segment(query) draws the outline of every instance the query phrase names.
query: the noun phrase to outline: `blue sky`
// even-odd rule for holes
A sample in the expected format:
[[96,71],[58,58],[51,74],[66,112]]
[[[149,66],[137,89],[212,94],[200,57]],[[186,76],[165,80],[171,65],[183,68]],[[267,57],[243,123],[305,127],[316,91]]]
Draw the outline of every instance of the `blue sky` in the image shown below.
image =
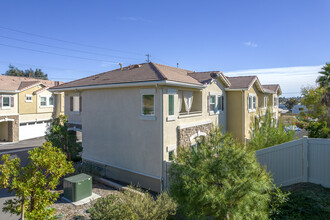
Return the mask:
[[[20,1],[0,1],[0,73],[5,73],[10,63],[22,69],[39,67],[49,75],[50,79],[68,81],[117,68],[120,61],[125,65],[145,62],[145,54],[150,53],[152,61],[174,66],[178,63],[180,67],[197,71],[220,70],[229,75],[258,75],[263,83],[280,83],[285,96],[299,95],[301,86],[313,85],[321,66],[330,61],[330,0],[289,0],[279,0],[185,1],[142,1],[116,1],[92,0]],[[64,41],[75,42],[75,45]],[[59,41],[48,38],[64,40]],[[36,35],[48,37],[42,38]],[[73,57],[88,58],[79,59]],[[34,34],[29,35],[22,32]],[[93,47],[81,46],[88,45]],[[53,55],[58,54],[66,56]]]

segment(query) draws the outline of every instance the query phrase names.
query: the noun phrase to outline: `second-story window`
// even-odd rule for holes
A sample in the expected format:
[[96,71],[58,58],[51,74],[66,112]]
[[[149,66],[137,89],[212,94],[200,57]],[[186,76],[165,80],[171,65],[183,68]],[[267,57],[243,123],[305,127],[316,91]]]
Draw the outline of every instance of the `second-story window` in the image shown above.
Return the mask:
[[47,98],[45,97],[40,97],[40,106],[47,106]]
[[210,98],[209,103],[210,107],[210,111],[213,112],[215,112],[216,108],[216,96],[215,95],[211,95]]
[[248,99],[248,111],[251,112],[256,110],[256,95],[254,94],[249,94]]
[[168,106],[169,104],[169,110],[168,115],[170,116],[174,115],[174,94],[169,94],[168,96],[169,98],[168,103],[169,101]]
[[26,102],[32,102],[32,95],[26,95]]
[[264,99],[264,107],[266,108],[268,104],[268,96],[265,96]]
[[53,97],[49,97],[49,101],[48,105],[51,106],[55,105],[54,104],[54,98]]
[[154,96],[153,94],[151,95],[142,95],[142,115],[151,116],[155,114],[154,105]]

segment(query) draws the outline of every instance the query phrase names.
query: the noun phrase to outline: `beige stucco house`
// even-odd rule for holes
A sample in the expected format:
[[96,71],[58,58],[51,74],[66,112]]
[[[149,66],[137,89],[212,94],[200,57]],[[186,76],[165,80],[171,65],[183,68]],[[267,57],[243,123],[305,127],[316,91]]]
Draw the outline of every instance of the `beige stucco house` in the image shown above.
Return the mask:
[[265,114],[267,109],[270,108],[272,115],[276,122],[278,122],[279,116],[279,110],[278,106],[279,104],[278,97],[282,94],[280,86],[278,84],[270,85],[261,85],[261,84],[257,76],[240,76],[238,77],[227,77],[230,83],[230,87],[226,89],[227,97],[227,107],[228,111],[227,116],[227,131],[233,134],[233,136],[240,140],[241,142],[246,143],[251,137],[251,124],[255,119],[255,118]]
[[125,182],[139,183],[143,187],[160,192],[166,183],[165,171],[166,162],[172,160],[178,146],[195,146],[198,137],[207,135],[213,125],[222,127],[225,132],[227,128],[227,96],[225,89],[230,88],[230,83],[220,71],[200,72],[195,72],[154,63],[146,63],[137,65],[133,65],[70,82],[51,88],[52,92],[65,92],[65,113],[68,117],[69,124],[71,130],[82,131],[83,160],[101,167],[106,177]]
[[43,136],[45,133],[47,126],[52,118],[64,113],[64,95],[60,93],[53,93],[48,90],[49,88],[59,84],[58,82],[47,80],[42,80],[31,78],[10,76],[0,75],[0,141],[13,142]]

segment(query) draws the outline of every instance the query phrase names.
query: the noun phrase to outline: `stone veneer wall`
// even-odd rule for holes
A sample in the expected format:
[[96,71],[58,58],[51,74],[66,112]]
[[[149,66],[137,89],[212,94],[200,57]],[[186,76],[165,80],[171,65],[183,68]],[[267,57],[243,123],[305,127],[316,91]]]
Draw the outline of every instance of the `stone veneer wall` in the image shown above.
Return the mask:
[[13,115],[15,116],[0,116],[0,120],[5,119],[3,120],[10,119],[14,119],[14,121],[8,121],[8,141],[11,142],[18,142],[19,140],[19,116],[17,115]]
[[207,134],[211,131],[212,127],[212,123],[208,123],[210,124],[199,125],[185,128],[181,129],[178,126],[177,133],[178,140],[177,146],[189,147],[191,145],[190,138],[193,135],[199,132],[203,132]]

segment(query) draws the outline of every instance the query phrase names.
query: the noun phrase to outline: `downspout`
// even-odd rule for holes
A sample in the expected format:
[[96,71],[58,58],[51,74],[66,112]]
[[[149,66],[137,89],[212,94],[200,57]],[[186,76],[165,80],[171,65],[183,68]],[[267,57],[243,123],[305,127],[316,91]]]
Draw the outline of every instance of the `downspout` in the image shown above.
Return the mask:
[[243,140],[242,140],[245,145],[245,102],[244,91],[243,89],[241,90],[242,94],[242,136]]
[[[163,119],[164,121],[163,114],[163,88],[161,88],[161,93],[160,91],[161,99],[161,105],[160,103],[161,111],[161,118],[160,116],[161,124],[161,161],[161,170],[160,187],[160,191],[163,192],[163,191],[164,185],[163,187],[164,182],[163,175],[164,169],[163,165],[164,165],[163,159],[164,143],[164,136]],[[158,85],[155,86],[158,87]]]

